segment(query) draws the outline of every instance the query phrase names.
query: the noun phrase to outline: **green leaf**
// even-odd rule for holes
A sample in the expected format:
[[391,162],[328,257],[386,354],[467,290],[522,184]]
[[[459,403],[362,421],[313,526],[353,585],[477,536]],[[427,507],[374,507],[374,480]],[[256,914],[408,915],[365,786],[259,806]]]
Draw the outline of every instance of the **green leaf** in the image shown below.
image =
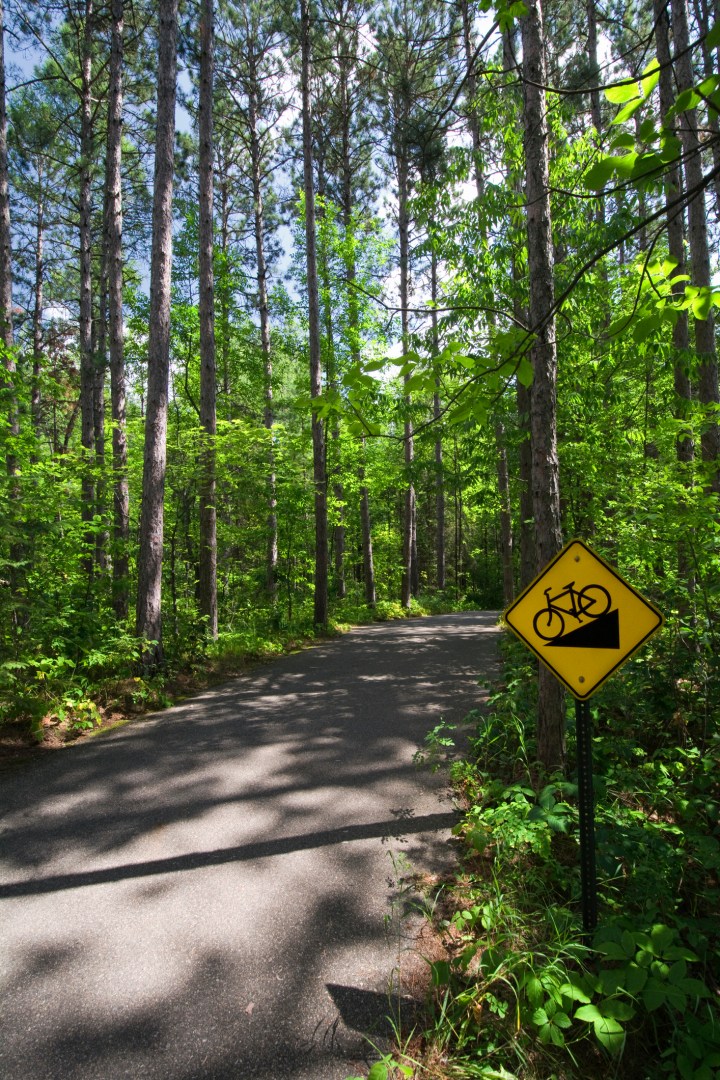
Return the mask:
[[625,155],[618,156],[613,159],[613,164],[614,170],[621,179],[632,177],[636,166],[640,156],[636,152],[632,152]]
[[647,117],[642,123],[639,130],[639,137],[644,142],[648,142],[653,141],[657,133],[656,130],[654,121],[651,117]]
[[703,287],[692,301],[691,306],[693,316],[699,320],[704,320],[708,318],[713,302],[713,291],[708,287]]
[[701,998],[708,998],[712,996],[710,991],[702,980],[694,978],[685,978],[679,984],[679,988],[684,992],[694,997]]
[[623,104],[634,98],[638,95],[638,88],[636,80],[629,80],[618,85],[609,87],[604,90],[607,100],[614,104]]
[[652,92],[658,84],[660,73],[660,67],[657,59],[653,58],[648,64],[644,70],[641,77],[641,88],[643,97],[647,98]]
[[648,1011],[653,1012],[663,1004],[666,998],[664,984],[652,976],[648,979],[642,994],[642,999],[644,1004]]
[[539,1027],[548,1024],[549,1018],[544,1008],[537,1008],[533,1013],[531,1019],[534,1024]]
[[538,1038],[541,1043],[548,1046],[552,1040],[552,1025],[548,1023],[539,1029]]
[[603,1000],[598,1007],[603,1017],[608,1017],[620,1021],[626,1021],[630,1019],[634,1016],[635,1012],[634,1008],[628,1003],[616,998]]
[[603,1019],[602,1014],[596,1006],[592,1004],[588,1004],[582,1006],[574,1012],[574,1018],[588,1022],[595,1022]]
[[[632,332],[633,339],[637,343],[641,343],[645,341],[661,328],[661,320],[659,314],[655,313],[639,320],[633,325]],[[631,951],[624,954],[627,956],[634,956],[634,945]],[[625,948],[625,942],[623,942],[623,948]],[[632,939],[631,935],[627,935]]]
[[382,1062],[377,1062],[370,1069],[367,1080],[389,1080],[390,1073],[387,1065]]
[[603,189],[613,175],[614,171],[614,158],[609,156],[602,156],[588,171],[583,178],[583,184],[588,188],[592,190],[598,190]]
[[674,115],[696,108],[702,99],[694,89],[688,89],[679,94],[675,102],[670,111]]
[[625,987],[628,993],[634,996],[638,994],[646,984],[648,977],[647,969],[641,968],[634,964],[630,964],[626,971]]
[[639,155],[632,168],[631,178],[635,180],[655,172],[663,172],[665,163],[658,153],[652,152],[645,154]]
[[405,394],[412,394],[419,390],[425,389],[425,373],[420,372],[413,375],[404,383],[403,390]]
[[596,1021],[594,1025],[595,1036],[598,1040],[612,1056],[619,1057],[622,1053],[625,1041],[625,1033],[622,1025],[612,1018],[603,1018]]
[[557,1046],[564,1046],[565,1042],[564,1036],[560,1028],[554,1023],[550,1025],[550,1034],[552,1043]]
[[677,160],[682,152],[682,145],[680,139],[673,135],[665,135],[661,141],[660,158],[666,163]]
[[532,363],[528,356],[522,356],[519,362],[517,370],[517,376],[518,380],[524,387],[529,388],[532,384],[534,375]]
[[610,144],[610,149],[627,149],[634,148],[635,144],[635,136],[627,132],[621,132],[614,137]]
[[687,973],[687,964],[684,959],[680,959],[671,966],[668,974],[668,978],[670,982],[678,986],[685,977]]
[[528,980],[525,988],[529,1003],[537,1008],[544,995],[543,987],[539,979],[533,975]]
[[568,1028],[572,1026],[572,1022],[569,1016],[564,1011],[557,1011],[553,1018],[553,1023],[561,1028]]
[[720,43],[720,21],[718,21],[709,31],[706,38],[706,44],[708,49],[716,48]]
[[632,117],[644,100],[640,95],[635,100],[630,102],[622,108],[612,122],[613,125],[623,123]]
[[591,999],[588,986],[584,979],[577,975],[573,974],[567,983],[562,984],[559,989],[562,995],[574,1001],[579,1001],[585,1003],[589,1003]]
[[450,964],[446,961],[442,960],[433,962],[430,966],[431,970],[431,980],[433,986],[439,986],[446,985],[450,980]]

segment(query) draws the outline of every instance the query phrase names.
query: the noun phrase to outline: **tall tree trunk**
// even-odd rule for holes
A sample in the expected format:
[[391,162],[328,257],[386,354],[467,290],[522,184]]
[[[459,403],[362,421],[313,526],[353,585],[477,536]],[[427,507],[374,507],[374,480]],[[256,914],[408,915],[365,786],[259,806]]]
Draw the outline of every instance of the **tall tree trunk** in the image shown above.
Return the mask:
[[[694,458],[694,443],[691,426],[692,391],[689,373],[689,330],[687,310],[678,310],[676,322],[673,327],[675,406],[675,417],[688,426],[678,433],[676,441],[676,455],[681,466],[689,466]],[[658,61],[660,65],[659,89],[661,115],[666,116],[674,101],[674,96],[669,39],[669,24],[666,0],[654,0],[655,35]],[[682,206],[667,210],[667,231],[669,255],[677,264],[674,274],[682,276],[685,272],[684,214]],[[665,198],[668,205],[678,198],[682,191],[682,176],[679,164],[674,162],[667,170],[665,182]],[[693,588],[693,573],[689,556],[682,544],[678,554],[679,570],[682,578],[690,583],[690,592]],[[678,304],[684,297],[684,281],[677,281],[671,288]],[[669,127],[671,133],[676,134],[676,122],[671,120]]]
[[157,113],[152,232],[147,402],[143,472],[143,492],[141,512],[136,631],[139,637],[155,643],[144,651],[145,666],[152,667],[162,662],[161,604],[169,360],[172,247],[172,196],[173,192],[178,0],[159,0],[158,27],[159,33]]
[[[536,563],[532,487],[532,455],[530,425],[531,403],[531,389],[523,385],[518,378],[516,382],[516,401],[517,421],[520,438],[518,451],[519,521],[518,531],[520,560],[519,571],[520,589],[524,589],[536,576]],[[528,314],[524,309],[521,294],[525,280],[525,276],[519,265],[515,252],[522,242],[520,235],[516,232],[517,241],[513,246],[511,256],[511,274],[513,285],[513,313],[519,325],[527,324]],[[503,31],[503,67],[507,72],[515,71],[520,78],[522,74],[517,58],[517,31],[513,28]],[[507,163],[508,179],[512,185],[516,203],[521,204],[523,197],[523,183],[519,171],[509,159]],[[513,90],[513,96],[517,98],[518,94]]]
[[512,517],[510,497],[508,462],[505,441],[505,429],[502,421],[497,421],[495,431],[496,438],[497,458],[498,491],[500,502],[500,542],[503,579],[503,593],[505,606],[509,605],[514,597],[513,543],[512,528]]
[[[549,183],[549,146],[546,99],[543,87],[547,84],[543,21],[540,0],[527,0],[527,14],[520,19],[523,49],[524,117],[524,138],[526,180],[528,268],[530,288],[530,325],[536,337],[532,350],[533,376],[531,408],[532,484],[537,563],[539,569],[551,560],[562,546],[557,439],[556,394],[557,362],[554,314],[553,251]],[[542,663],[539,670],[539,692],[537,737],[539,761],[548,769],[563,766],[565,754],[563,692],[560,684]]]
[[37,457],[42,435],[41,396],[41,378],[43,354],[43,332],[42,323],[44,296],[44,219],[45,199],[44,188],[45,176],[43,159],[39,156],[37,166],[37,184],[35,262],[34,299],[32,328],[33,332],[33,361],[31,391],[31,414],[36,446],[33,456]]
[[[406,477],[405,506],[403,528],[403,564],[401,590],[401,603],[404,608],[409,609],[416,575],[416,502],[414,484],[414,442],[412,421],[409,414],[411,402],[410,396],[406,393],[405,398],[407,413],[404,423],[404,453]],[[400,273],[400,298],[403,354],[409,351],[409,261],[408,166],[405,148],[401,147],[396,155],[398,182],[398,209]],[[409,380],[409,375],[404,375],[405,385]],[[404,139],[404,132],[399,136]]]
[[249,128],[252,176],[258,300],[264,373],[264,425],[268,434],[268,446],[267,503],[268,507],[267,530],[266,587],[273,605],[277,598],[278,538],[276,484],[273,438],[274,415],[273,408],[273,377],[267,280],[268,275],[265,251],[265,228],[261,152],[258,132],[257,103],[258,82],[254,54],[249,57],[251,84],[249,95]]
[[81,112],[80,147],[80,217],[79,224],[80,270],[79,336],[80,370],[81,445],[83,449],[82,506],[82,519],[87,527],[84,538],[83,565],[90,581],[93,571],[95,538],[90,525],[94,516],[95,487],[93,478],[95,421],[94,417],[95,377],[92,324],[92,195],[93,125],[92,92],[92,37],[94,29],[93,0],[85,0],[84,26],[82,43],[80,108]]
[[[435,463],[436,513],[436,582],[438,590],[444,590],[446,586],[445,516],[445,482],[443,464],[443,445],[440,424],[441,410],[440,391],[440,381],[438,376],[435,381],[435,390],[433,398],[433,412],[436,428],[434,451]],[[437,256],[434,248],[431,255],[431,291],[432,311],[431,316],[433,353],[436,357],[440,353],[437,311]]]
[[[4,387],[10,390],[10,432],[13,437],[19,435],[19,420],[14,388],[16,370],[13,349],[14,343],[12,309],[12,258],[7,148],[7,124],[4,43],[4,0],[0,0],[0,338],[4,347],[3,365],[5,372]],[[7,468],[10,476],[16,475],[17,469],[14,452],[10,451],[7,458]]]
[[108,276],[108,306],[113,468],[113,576],[112,589],[113,607],[118,620],[126,620],[129,610],[129,495],[127,471],[126,387],[124,355],[122,214],[121,166],[122,162],[122,118],[123,96],[122,73],[124,42],[124,0],[112,0],[111,15],[112,19],[108,101],[108,123],[106,169],[106,200],[105,241]]
[[214,312],[213,233],[213,112],[214,56],[214,0],[203,0],[200,27],[199,157],[199,310],[200,332],[200,421],[205,433],[205,442],[200,457],[201,478],[199,487],[200,507],[199,595],[200,614],[207,620],[207,630],[214,641],[218,635],[216,489],[216,366]]
[[[301,82],[303,140],[303,171],[305,202],[305,221],[309,335],[310,387],[312,400],[319,397],[322,389],[322,369],[317,262],[310,89],[310,23],[309,0],[301,0],[301,55],[302,61]],[[312,414],[313,472],[315,499],[315,562],[314,621],[316,625],[326,625],[328,616],[328,561],[327,490],[325,436],[323,421],[314,408]]]
[[[708,0],[694,0],[694,9],[701,36],[701,46],[703,61],[704,74],[707,79],[717,73],[713,63],[712,52],[707,45],[707,37],[711,23],[711,14],[709,8]],[[716,213],[720,214],[720,121],[715,108],[709,108],[707,115],[707,123],[712,135],[711,143],[712,147],[713,163],[716,173],[713,185],[715,194]]]
[[95,534],[95,564],[100,572],[105,572],[107,568],[107,544],[108,536],[105,517],[106,508],[105,503],[106,489],[104,469],[105,464],[105,381],[107,362],[107,310],[108,288],[106,254],[103,241],[102,268],[98,291],[98,305],[97,316],[93,321],[93,426],[94,460],[96,472],[95,511],[99,524]]
[[[343,64],[340,74],[340,94],[342,110],[342,201],[343,216],[345,268],[348,286],[348,317],[351,355],[355,364],[360,364],[360,337],[358,304],[355,286],[356,278],[355,242],[353,212],[354,207],[353,188],[353,176],[350,139],[351,105],[349,93],[347,67]],[[361,459],[359,467],[361,538],[363,557],[363,578],[365,602],[372,607],[376,604],[376,595],[369,495],[369,491],[365,483],[365,471],[366,439],[362,436]]]
[[[340,429],[338,419],[334,416],[331,432],[331,442],[328,451],[328,474],[332,476],[333,494],[339,521],[333,528],[328,558],[332,558],[334,566],[334,589],[338,600],[346,597],[344,501],[340,454]],[[322,281],[322,311],[326,349],[326,376],[328,388],[336,392],[338,388],[330,272],[326,240],[321,227],[320,242],[320,273]],[[326,194],[326,185],[323,154],[318,152],[318,193],[324,198]],[[324,219],[325,213],[324,206],[321,214]]]
[[[697,287],[711,287],[711,276],[705,198],[701,185],[703,180],[702,157],[698,129],[697,110],[688,108],[682,115],[679,127],[679,135],[682,143],[687,190],[697,190],[688,206],[690,260],[693,284]],[[695,319],[695,343],[699,360],[698,377],[698,395],[700,403],[707,408],[707,417],[701,437],[702,458],[709,466],[709,488],[720,495],[720,426],[717,419],[717,407],[720,403],[717,360],[714,333],[714,318],[711,310],[706,319]],[[694,82],[689,45],[688,17],[686,0],[672,0],[672,16],[678,90],[682,92],[691,88]]]
[[[4,7],[0,0],[0,337],[3,347],[2,374],[0,385],[9,394],[8,426],[11,438],[16,439],[20,432],[19,413],[15,389],[16,375],[12,306],[12,255],[10,209],[8,179],[6,91],[4,52]],[[9,579],[14,608],[12,618],[14,624],[18,623],[19,579],[17,564],[22,560],[23,550],[16,532],[20,517],[19,508],[20,492],[17,461],[15,449],[11,448],[6,455],[6,467],[10,482],[9,492],[11,505],[10,521],[6,523],[6,529],[10,534],[10,566]]]
[[482,165],[480,130],[477,115],[477,82],[474,70],[474,52],[472,44],[472,27],[473,13],[467,0],[460,0],[460,9],[462,24],[466,74],[465,81],[467,97],[469,103],[468,118],[473,148],[474,166],[473,170],[478,200],[482,199],[484,189]]
[[366,440],[363,435],[361,451],[362,456],[358,474],[361,500],[360,504],[363,562],[363,572],[365,603],[369,606],[374,608],[376,601],[376,594],[371,525],[368,488],[365,483],[365,462]]

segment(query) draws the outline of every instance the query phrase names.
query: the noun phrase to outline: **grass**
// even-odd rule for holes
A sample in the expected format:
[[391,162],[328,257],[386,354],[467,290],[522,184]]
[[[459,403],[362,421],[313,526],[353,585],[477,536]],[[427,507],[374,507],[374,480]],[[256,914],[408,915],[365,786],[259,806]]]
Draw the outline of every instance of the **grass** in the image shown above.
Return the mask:
[[[574,709],[568,708],[568,775],[542,775],[536,763],[532,727],[535,704],[533,666],[517,643],[505,642],[504,681],[491,689],[489,709],[475,716],[471,755],[450,765],[453,784],[466,812],[457,829],[458,870],[444,882],[431,912],[436,945],[429,963],[431,983],[424,1031],[408,1051],[378,1065],[377,1080],[395,1080],[404,1064],[414,1077],[538,1080],[714,1080],[720,1076],[720,880],[720,742],[716,665],[710,657],[700,693],[697,654],[694,673],[677,673],[677,659],[662,642],[632,662],[593,701],[596,840],[600,917],[597,931],[587,939],[581,925],[577,793],[574,771]],[[451,732],[442,725],[430,732],[422,758],[432,766],[449,755]]]

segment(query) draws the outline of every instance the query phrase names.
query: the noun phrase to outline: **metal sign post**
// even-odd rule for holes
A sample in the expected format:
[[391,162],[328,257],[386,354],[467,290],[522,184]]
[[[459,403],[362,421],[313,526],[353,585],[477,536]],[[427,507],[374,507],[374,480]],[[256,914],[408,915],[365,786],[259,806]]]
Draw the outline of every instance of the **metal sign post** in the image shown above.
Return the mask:
[[611,675],[643,644],[660,629],[664,621],[662,614],[583,541],[575,540],[568,543],[504,612],[504,622],[572,693],[576,700],[577,753],[580,848],[583,928],[587,934],[597,926],[598,909],[595,854],[593,785],[592,780],[592,724],[588,700]]
[[595,854],[594,817],[594,800],[592,770],[592,720],[588,702],[576,700],[576,732],[577,754],[581,884],[583,929],[587,933],[593,931],[597,924],[598,905]]

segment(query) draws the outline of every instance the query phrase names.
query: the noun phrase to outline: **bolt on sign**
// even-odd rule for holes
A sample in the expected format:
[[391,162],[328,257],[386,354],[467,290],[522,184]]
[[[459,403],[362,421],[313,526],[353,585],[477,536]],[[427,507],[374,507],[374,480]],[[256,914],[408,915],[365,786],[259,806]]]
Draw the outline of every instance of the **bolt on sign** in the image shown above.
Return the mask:
[[664,621],[662,614],[583,541],[574,539],[566,545],[538,576],[506,610],[503,617],[506,624],[538,657],[579,701],[586,700],[642,645],[660,629]]

